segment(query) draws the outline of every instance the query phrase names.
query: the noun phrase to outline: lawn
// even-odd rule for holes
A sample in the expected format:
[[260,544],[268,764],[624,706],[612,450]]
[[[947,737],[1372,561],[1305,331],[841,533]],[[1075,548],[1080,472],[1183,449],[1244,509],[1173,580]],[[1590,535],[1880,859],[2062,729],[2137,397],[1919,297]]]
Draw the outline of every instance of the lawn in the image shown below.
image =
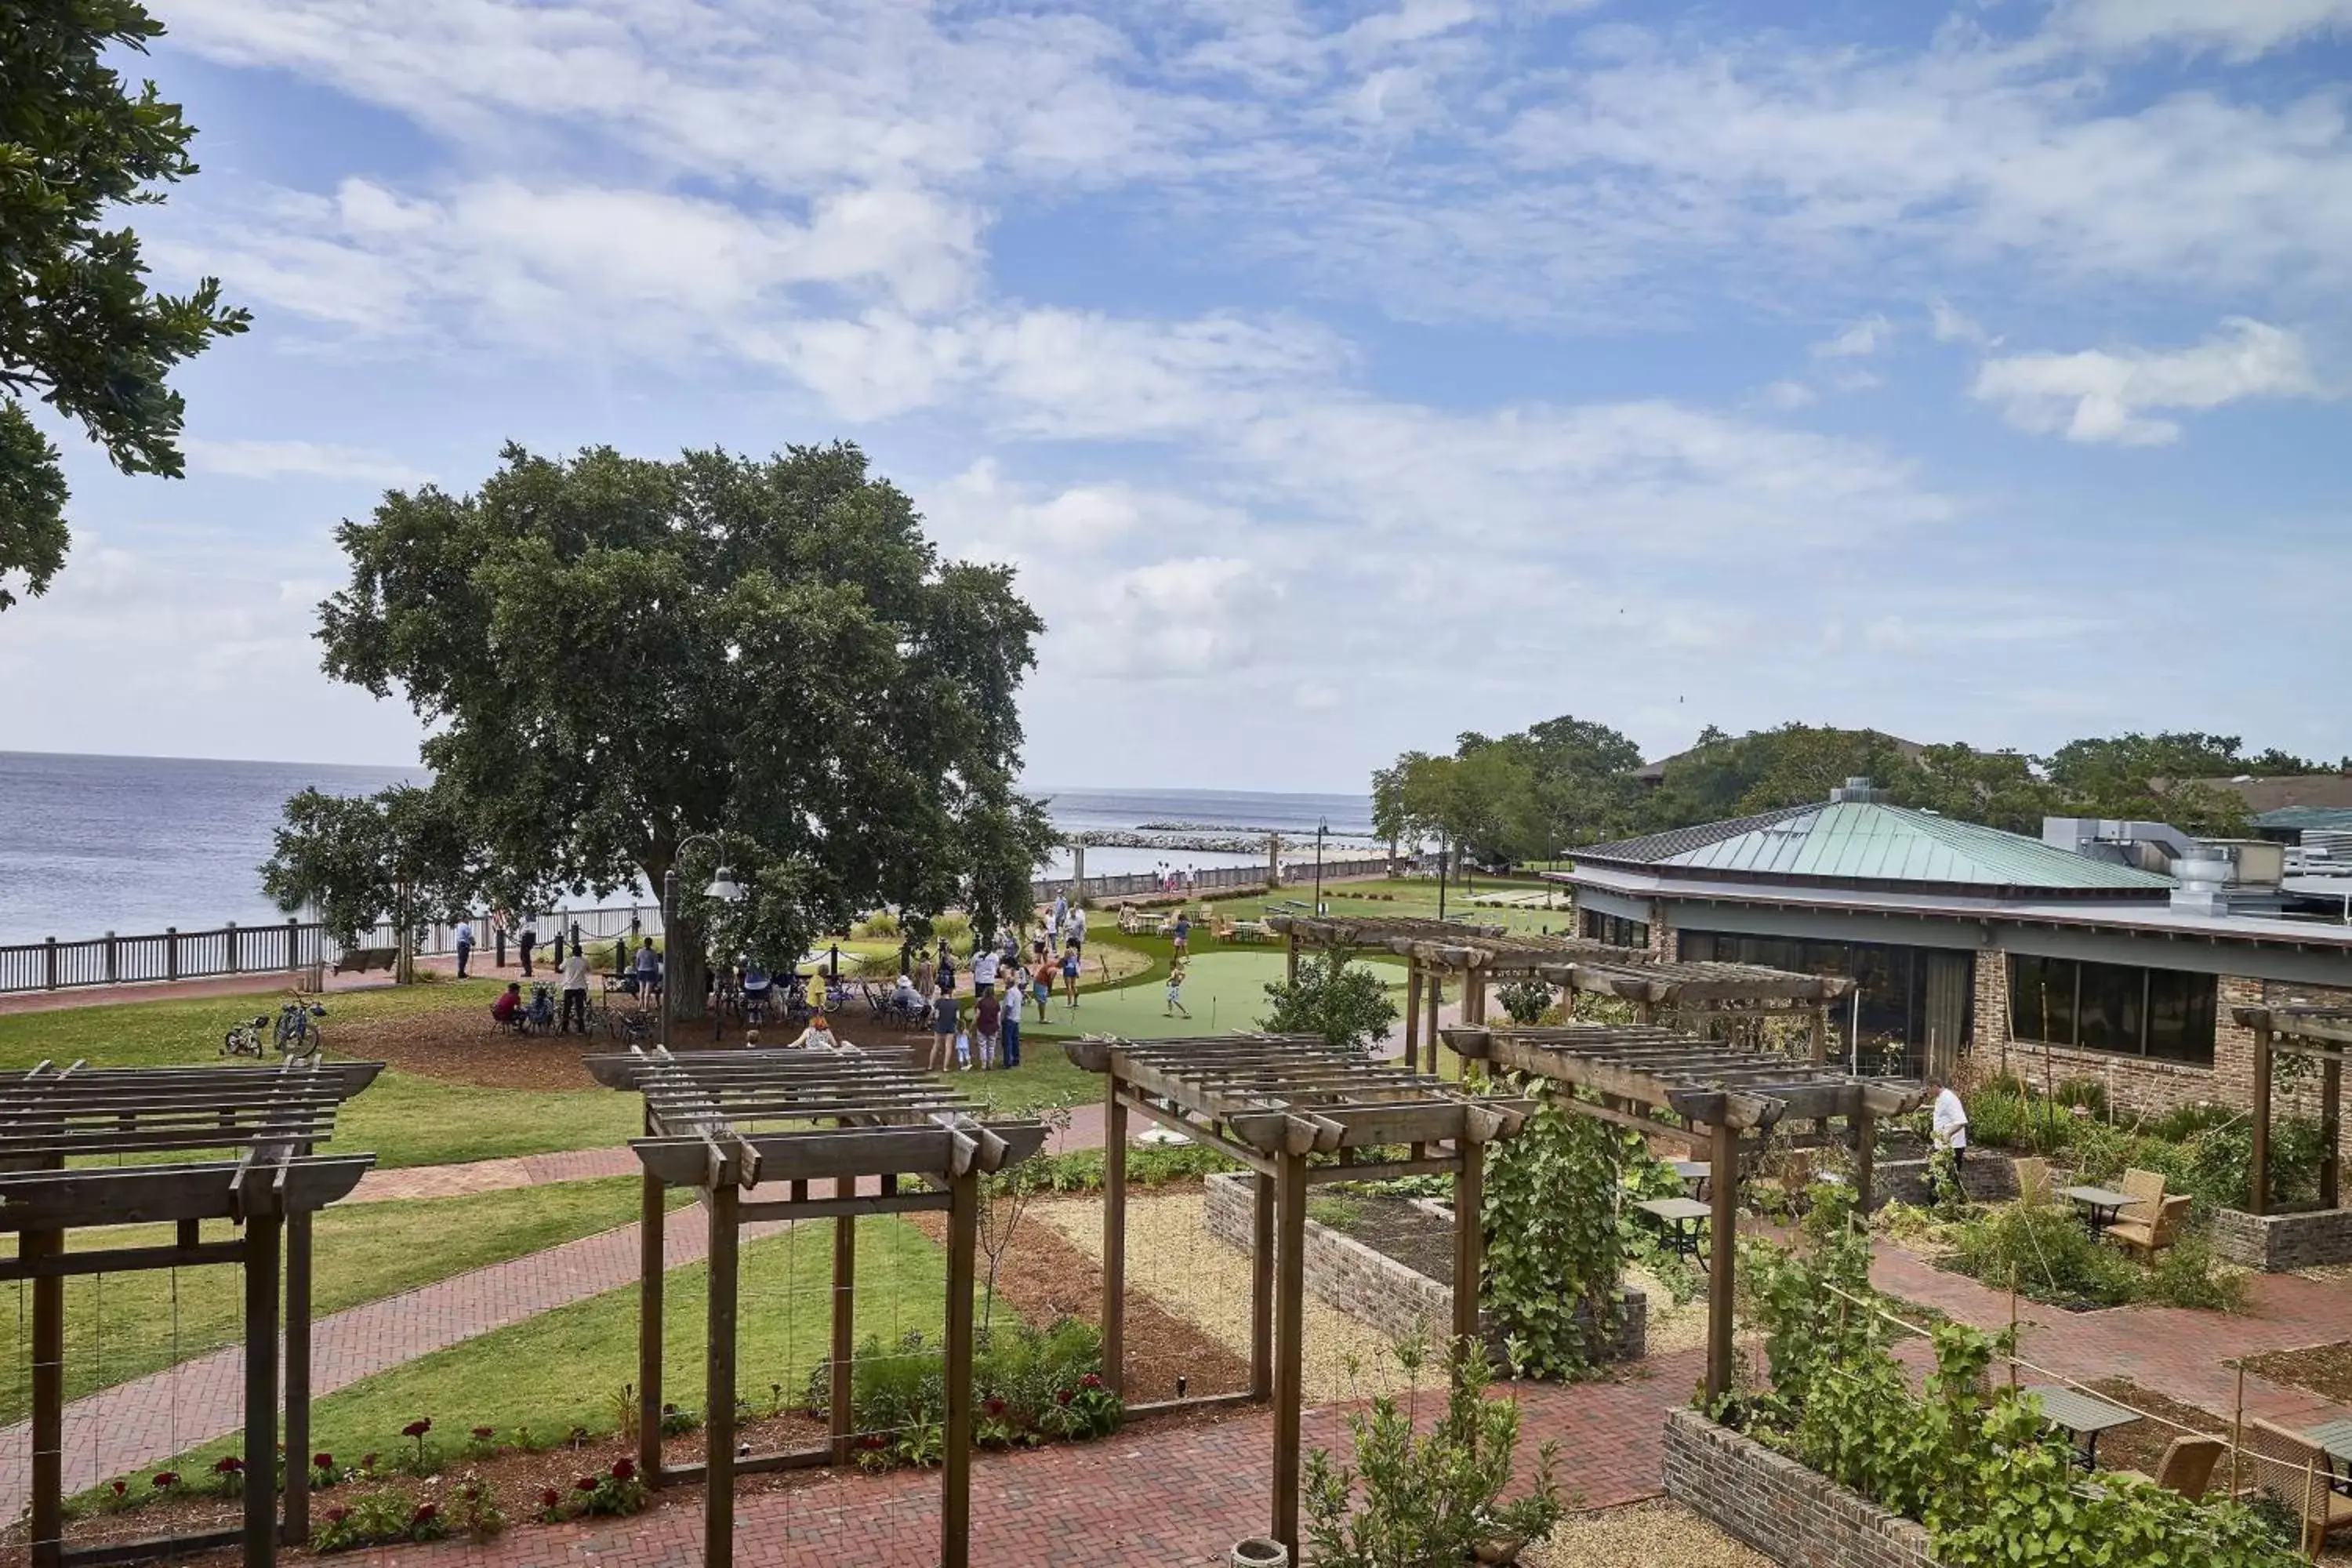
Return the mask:
[[[618,1430],[624,1389],[636,1378],[637,1294],[634,1284],[530,1318],[369,1378],[314,1403],[313,1447],[347,1457],[400,1449],[402,1426],[425,1416],[454,1444],[477,1425],[496,1427],[503,1443],[526,1426],[541,1441],[559,1440],[576,1426],[599,1436]],[[745,1245],[741,1254],[738,1366],[740,1395],[763,1415],[779,1397],[791,1402],[828,1349],[833,1226],[817,1222]],[[857,1329],[893,1340],[908,1331],[940,1331],[943,1309],[944,1256],[940,1248],[903,1219],[868,1217],[857,1225]],[[702,1407],[707,1273],[695,1263],[669,1271],[666,1296],[665,1392],[682,1407]],[[205,1447],[173,1468],[199,1474],[216,1454],[236,1451],[232,1436]]]
[[[517,1189],[467,1197],[349,1205],[327,1209],[315,1221],[314,1316],[320,1317],[506,1259],[619,1226],[637,1217],[640,1184],[624,1177]],[[66,1284],[67,1395],[69,1399],[156,1371],[236,1341],[240,1335],[242,1270],[226,1265],[68,1279]],[[26,1416],[29,1341],[25,1312],[0,1306],[0,1336],[8,1345],[0,1367],[0,1424]],[[173,1239],[168,1226],[69,1232],[71,1250],[157,1245]],[[207,1222],[205,1239],[228,1239],[234,1233],[227,1222]]]

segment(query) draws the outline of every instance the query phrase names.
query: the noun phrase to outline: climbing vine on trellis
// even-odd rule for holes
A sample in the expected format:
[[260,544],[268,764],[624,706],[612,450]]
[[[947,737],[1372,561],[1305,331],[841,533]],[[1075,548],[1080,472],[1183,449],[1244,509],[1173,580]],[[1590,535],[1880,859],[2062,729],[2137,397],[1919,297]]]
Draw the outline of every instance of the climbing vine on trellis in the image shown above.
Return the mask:
[[1616,1212],[1628,1134],[1608,1122],[1563,1109],[1554,1085],[1538,1080],[1520,1089],[1537,1102],[1518,1135],[1490,1151],[1485,1187],[1485,1300],[1522,1375],[1568,1379],[1588,1374],[1606,1362],[1622,1314],[1616,1289],[1626,1258]]

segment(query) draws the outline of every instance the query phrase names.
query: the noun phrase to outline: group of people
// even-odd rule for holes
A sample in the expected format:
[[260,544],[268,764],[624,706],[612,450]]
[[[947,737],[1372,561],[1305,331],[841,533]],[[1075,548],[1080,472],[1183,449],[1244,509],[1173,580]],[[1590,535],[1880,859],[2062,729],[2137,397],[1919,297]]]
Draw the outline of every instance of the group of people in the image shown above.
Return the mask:
[[589,1034],[588,1002],[592,969],[584,952],[575,942],[559,965],[560,1005],[550,994],[550,986],[535,982],[530,1002],[524,1002],[520,981],[510,981],[491,1006],[492,1018],[500,1025],[520,1030],[528,1027],[562,1033]]

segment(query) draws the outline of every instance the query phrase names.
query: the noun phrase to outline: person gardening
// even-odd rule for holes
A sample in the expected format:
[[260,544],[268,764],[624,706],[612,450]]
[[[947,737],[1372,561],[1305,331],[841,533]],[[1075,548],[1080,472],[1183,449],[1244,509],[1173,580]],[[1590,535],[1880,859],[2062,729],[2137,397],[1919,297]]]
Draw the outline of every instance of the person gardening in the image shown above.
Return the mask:
[[1956,1189],[1955,1198],[1966,1195],[1961,1175],[1968,1139],[1969,1118],[1958,1094],[1941,1075],[1930,1075],[1927,1086],[1932,1095],[1931,1138],[1934,1150],[1949,1152],[1951,1180]]

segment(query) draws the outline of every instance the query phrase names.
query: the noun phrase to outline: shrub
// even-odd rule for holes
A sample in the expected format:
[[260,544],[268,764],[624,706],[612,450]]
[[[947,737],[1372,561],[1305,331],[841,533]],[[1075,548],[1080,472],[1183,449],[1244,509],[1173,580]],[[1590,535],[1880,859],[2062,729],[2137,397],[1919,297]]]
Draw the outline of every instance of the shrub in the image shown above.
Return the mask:
[[1295,982],[1269,982],[1264,988],[1269,1005],[1259,1025],[1272,1033],[1315,1033],[1337,1048],[1361,1052],[1385,1037],[1399,1016],[1381,978],[1370,966],[1311,959],[1300,963]]
[[2116,1306],[2130,1301],[2140,1290],[2139,1270],[2119,1252],[2090,1235],[2071,1210],[2054,1205],[2001,1205],[1958,1226],[1953,1233],[1954,1266],[1997,1288],[2011,1285],[2032,1300],[2063,1305]]
[[2178,1238],[2172,1247],[2158,1254],[2141,1286],[2145,1300],[2174,1307],[2242,1313],[2247,1309],[2247,1288],[2243,1276],[2221,1264],[2213,1256],[2208,1237],[2193,1231]]
[[[1053,1438],[1084,1439],[1107,1435],[1123,1419],[1123,1405],[1103,1382],[1099,1331],[1075,1319],[1064,1319],[1044,1331],[1018,1323],[999,1323],[976,1337],[972,1393],[980,1412],[977,1433],[990,1446],[1033,1445]],[[938,1463],[942,1447],[945,1396],[943,1346],[916,1331],[887,1345],[877,1335],[860,1344],[852,1369],[853,1423],[865,1435],[857,1462],[866,1468]],[[810,1414],[823,1415],[830,1410],[831,1363],[828,1359],[812,1370],[804,1399]]]
[[477,1538],[488,1537],[503,1530],[506,1520],[488,1484],[476,1476],[468,1475],[454,1491],[450,1521],[453,1527]]
[[[1449,1390],[1444,1411],[1423,1436],[1416,1436],[1412,1399],[1402,1404],[1392,1393],[1377,1396],[1370,1412],[1349,1416],[1354,1463],[1335,1466],[1328,1450],[1314,1449],[1306,1467],[1307,1542],[1318,1568],[1389,1568],[1395,1564],[1454,1564],[1473,1561],[1489,1542],[1523,1543],[1547,1535],[1564,1510],[1554,1472],[1556,1445],[1545,1444],[1526,1495],[1506,1504],[1501,1495],[1509,1482],[1518,1439],[1519,1414],[1516,1401],[1483,1397],[1492,1378],[1483,1347],[1467,1341],[1448,1347],[1442,1364]],[[1418,1386],[1418,1372],[1426,1363],[1427,1345],[1411,1341],[1397,1347],[1398,1359]]]
[[1635,1135],[1611,1124],[1561,1108],[1549,1082],[1527,1089],[1535,1105],[1517,1135],[1488,1152],[1484,1197],[1484,1297],[1501,1332],[1515,1344],[1516,1370],[1522,1375],[1565,1378],[1587,1374],[1602,1363],[1618,1328],[1617,1289],[1628,1245],[1621,1226],[1622,1173]]
[[1537,1024],[1552,1005],[1552,989],[1549,984],[1532,981],[1517,981],[1498,988],[1496,996],[1512,1023],[1524,1026]]
[[2025,1096],[2013,1090],[1990,1089],[1978,1090],[1968,1101],[1969,1131],[1972,1142],[2013,1148],[2023,1141],[2030,1110]]
[[853,931],[854,935],[872,939],[894,937],[899,934],[901,928],[899,921],[895,913],[886,909],[869,914],[857,923]]

